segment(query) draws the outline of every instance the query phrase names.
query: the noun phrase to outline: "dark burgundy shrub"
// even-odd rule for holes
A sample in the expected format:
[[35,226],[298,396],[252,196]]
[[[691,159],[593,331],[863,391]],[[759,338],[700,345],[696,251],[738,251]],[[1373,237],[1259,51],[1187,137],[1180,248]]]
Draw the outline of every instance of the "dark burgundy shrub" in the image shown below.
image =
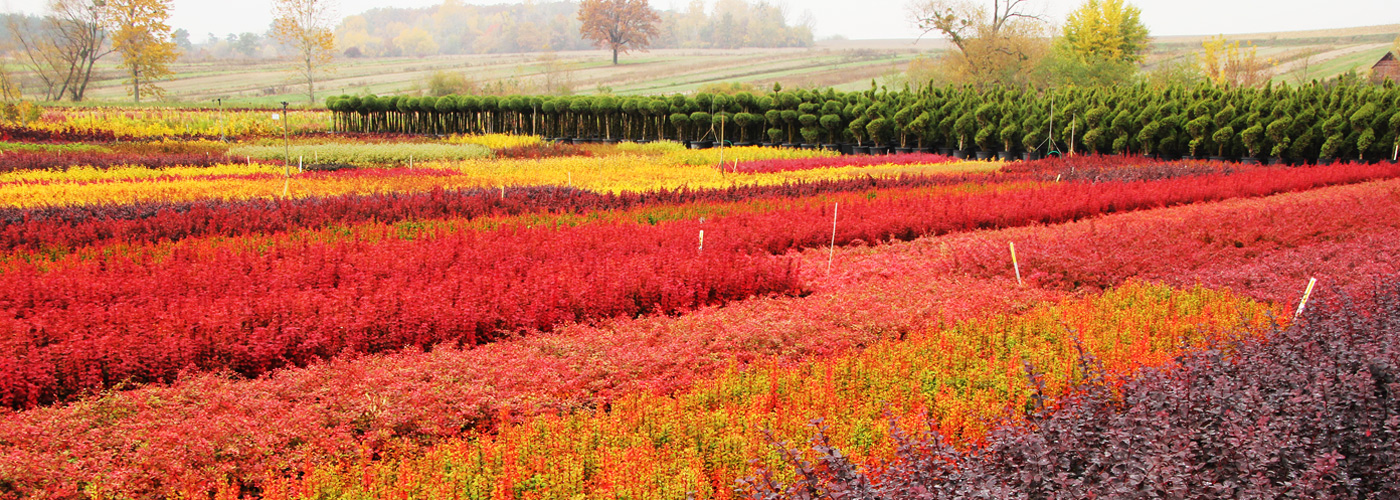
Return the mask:
[[54,170],[63,171],[73,167],[90,167],[105,169],[113,167],[128,166],[151,168],[161,168],[178,166],[189,167],[207,167],[226,162],[222,156],[202,153],[158,154],[111,153],[91,152],[28,152],[18,151],[0,154],[0,173],[7,172],[31,170]]
[[[889,468],[873,475],[857,468],[819,435],[814,442],[815,460],[804,460],[795,450],[782,451],[798,472],[798,481],[783,485],[767,473],[747,482],[751,498],[860,498],[865,499],[1040,498],[1336,498],[1341,499],[1400,498],[1400,320],[1400,281],[1391,277],[1374,292],[1350,297],[1338,295],[1318,305],[1298,324],[1275,330],[1263,340],[1247,340],[1186,355],[1175,369],[1152,369],[1117,389],[1092,374],[1078,392],[1053,411],[1034,411],[1025,422],[993,431],[984,446],[965,451],[952,450],[934,431],[911,437],[897,431],[899,457]],[[1092,360],[1084,361],[1088,373],[1095,373]]]
[[552,143],[537,143],[526,145],[500,149],[494,152],[495,158],[516,159],[537,159],[574,156],[593,156],[590,152],[582,147],[570,144]]

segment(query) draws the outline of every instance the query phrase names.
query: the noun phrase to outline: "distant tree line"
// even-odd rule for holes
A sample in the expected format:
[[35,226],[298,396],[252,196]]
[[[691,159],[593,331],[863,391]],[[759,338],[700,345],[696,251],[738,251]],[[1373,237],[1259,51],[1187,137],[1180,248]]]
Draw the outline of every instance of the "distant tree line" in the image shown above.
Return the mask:
[[[378,8],[345,18],[336,29],[337,46],[345,55],[370,57],[389,56],[421,56],[441,54],[478,54],[581,50],[593,49],[594,45],[582,37],[577,2],[550,2],[498,5],[467,5],[459,0],[447,0],[443,4],[424,8]],[[814,44],[812,29],[807,24],[790,24],[783,9],[767,1],[721,0],[708,10],[703,2],[694,1],[682,12],[660,11],[659,36],[650,43],[651,48],[807,47]]]

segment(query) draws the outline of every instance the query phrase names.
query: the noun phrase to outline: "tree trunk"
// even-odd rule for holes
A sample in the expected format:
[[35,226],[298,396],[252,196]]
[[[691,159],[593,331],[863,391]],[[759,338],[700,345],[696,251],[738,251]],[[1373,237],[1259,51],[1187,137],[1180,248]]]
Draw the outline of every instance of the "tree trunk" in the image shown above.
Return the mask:
[[135,104],[140,104],[140,95],[139,70],[133,67],[132,72],[133,94]]
[[613,53],[613,65],[618,65],[618,50],[614,48]]

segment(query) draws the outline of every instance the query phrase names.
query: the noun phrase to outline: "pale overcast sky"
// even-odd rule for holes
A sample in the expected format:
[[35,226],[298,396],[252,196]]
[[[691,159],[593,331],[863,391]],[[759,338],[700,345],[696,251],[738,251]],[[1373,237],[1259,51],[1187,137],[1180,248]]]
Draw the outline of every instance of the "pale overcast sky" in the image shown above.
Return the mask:
[[[1143,21],[1154,35],[1207,35],[1225,33],[1249,33],[1363,26],[1400,23],[1400,0],[1334,0],[1323,2],[1312,0],[1129,0],[1143,10]],[[840,34],[853,39],[896,38],[915,38],[920,33],[907,22],[906,0],[778,0],[771,2],[786,6],[790,19],[795,21],[810,15],[819,38]],[[271,0],[174,0],[172,26],[189,30],[194,40],[203,40],[207,33],[265,32],[271,20]],[[419,7],[440,4],[442,0],[340,0],[340,14],[347,15],[382,6]],[[1083,0],[1033,0],[1057,23]],[[0,0],[0,6],[9,11],[40,12],[48,0]],[[653,6],[660,9],[683,9],[690,0],[652,0]],[[515,3],[493,0],[467,0],[462,3],[488,4]]]

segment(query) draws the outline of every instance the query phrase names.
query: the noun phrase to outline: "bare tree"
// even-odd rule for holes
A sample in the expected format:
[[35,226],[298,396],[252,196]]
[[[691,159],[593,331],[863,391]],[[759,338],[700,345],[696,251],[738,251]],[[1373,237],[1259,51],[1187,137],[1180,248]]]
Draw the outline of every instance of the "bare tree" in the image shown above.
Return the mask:
[[958,0],[913,0],[909,5],[911,21],[926,34],[939,33],[946,37],[958,50],[953,59],[957,72],[962,74],[966,81],[978,84],[996,82],[1011,83],[1025,74],[1033,61],[1044,54],[1048,48],[1048,26],[1042,14],[1031,13],[1031,0],[991,0],[990,10],[984,5]]
[[51,0],[48,5],[49,13],[35,25],[21,26],[15,17],[11,17],[11,31],[22,48],[26,63],[43,85],[46,99],[57,100],[66,96],[74,101],[83,101],[96,62],[112,52],[104,22],[105,0]]

